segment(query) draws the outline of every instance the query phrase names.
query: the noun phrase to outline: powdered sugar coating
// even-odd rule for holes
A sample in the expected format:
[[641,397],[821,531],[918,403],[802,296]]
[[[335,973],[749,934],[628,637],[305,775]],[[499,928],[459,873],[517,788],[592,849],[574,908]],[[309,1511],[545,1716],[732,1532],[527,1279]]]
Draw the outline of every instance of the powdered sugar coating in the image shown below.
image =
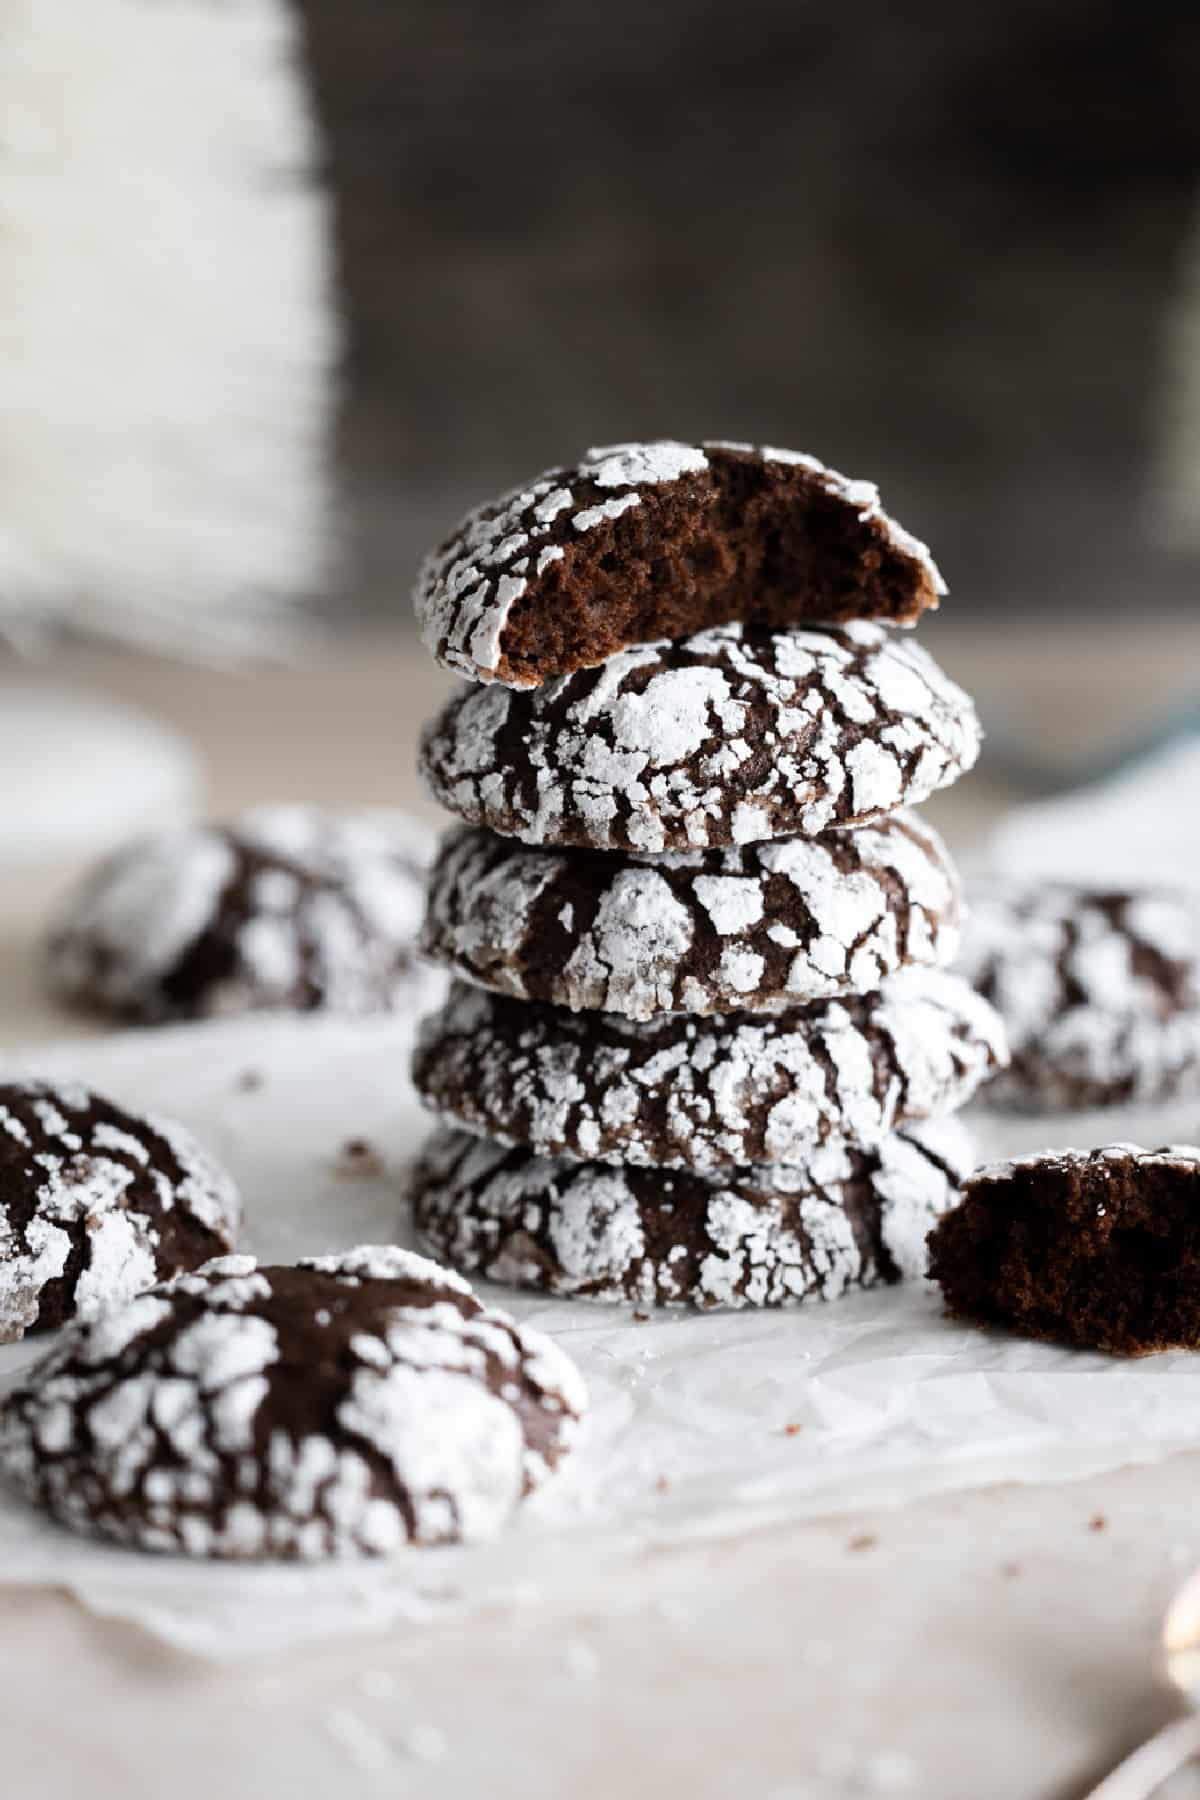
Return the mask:
[[459,818],[526,842],[648,852],[737,844],[784,836],[815,836],[833,827],[861,824],[924,799],[974,766],[981,739],[973,705],[911,637],[880,625],[856,624],[836,629],[748,632],[738,624],[621,652],[603,665],[519,694],[498,686],[466,689],[425,729],[420,768],[434,798]]
[[412,1177],[413,1219],[425,1245],[452,1264],[495,1280],[564,1296],[653,1304],[743,1307],[793,1305],[924,1272],[924,1240],[933,1222],[957,1200],[960,1182],[971,1166],[970,1141],[962,1127],[950,1120],[894,1135],[869,1154],[839,1144],[813,1150],[805,1163],[788,1167],[733,1169],[722,1177],[547,1159],[450,1130],[438,1132],[426,1147]]
[[1052,1111],[1158,1099],[1200,1089],[1200,902],[1190,895],[1159,890],[1125,893],[1052,884],[1019,885],[995,881],[976,887],[959,967],[996,1006],[1006,1021],[1012,1052],[1012,1066],[985,1091],[988,1102],[1031,1111]]
[[901,966],[947,963],[956,952],[959,893],[956,875],[938,836],[911,815],[898,814],[852,832],[648,858],[524,847],[481,829],[462,829],[446,837],[431,875],[421,948],[431,959],[496,992],[577,1009],[606,1010],[643,1020],[662,1012],[767,1011],[844,994],[870,992]]
[[11,1342],[29,1331],[54,1328],[73,1315],[87,1319],[124,1302],[163,1279],[204,1262],[233,1242],[241,1213],[233,1182],[180,1127],[168,1121],[133,1116],[79,1085],[18,1081],[0,1084],[0,1342]]
[[[514,667],[507,659],[507,632],[515,605],[553,616],[561,605],[557,584],[565,572],[586,572],[594,529],[641,507],[663,488],[685,487],[701,509],[718,501],[721,465],[730,461],[803,468],[816,492],[840,504],[860,532],[900,558],[922,605],[933,604],[947,590],[926,546],[888,517],[873,483],[848,479],[811,456],[785,450],[715,442],[701,446],[664,440],[591,449],[575,468],[557,468],[468,515],[447,542],[425,560],[413,599],[423,641],[444,667],[478,682],[499,681],[515,688],[535,686],[541,677],[527,667]],[[550,584],[542,579],[553,566]]]
[[1122,1175],[1138,1168],[1172,1170],[1186,1176],[1200,1175],[1200,1147],[1189,1145],[1170,1145],[1151,1151],[1129,1142],[1116,1142],[1088,1150],[1067,1147],[1050,1149],[992,1163],[977,1169],[967,1184],[971,1190],[987,1185],[1007,1183],[1018,1172],[1031,1171],[1065,1174],[1092,1171],[1102,1174],[1110,1170]]
[[318,1559],[384,1554],[409,1541],[426,1544],[487,1537],[500,1529],[522,1496],[540,1483],[572,1445],[587,1399],[575,1366],[550,1340],[481,1305],[464,1281],[416,1254],[381,1245],[286,1267],[259,1267],[251,1257],[228,1257],[139,1298],[128,1308],[71,1330],[51,1354],[21,1379],[0,1413],[0,1466],[7,1478],[66,1525],[144,1548],[212,1557]]
[[428,828],[403,814],[385,811],[332,816],[303,805],[255,808],[228,827],[188,826],[136,841],[103,862],[69,903],[50,935],[47,960],[50,984],[61,996],[128,1017],[151,1021],[285,1007],[361,1013],[399,1009],[432,997],[436,988],[415,957],[415,941],[423,906],[423,878],[435,840]]
[[900,1126],[956,1110],[1006,1055],[1002,1028],[996,1013],[957,976],[912,968],[893,976],[878,994],[762,1016],[730,1015],[711,1019],[669,1014],[645,1023],[522,1003],[457,983],[445,1007],[425,1022],[414,1059],[414,1081],[426,1106],[470,1131],[550,1156],[707,1170],[754,1163],[804,1164],[816,1146],[838,1140],[871,1149]]

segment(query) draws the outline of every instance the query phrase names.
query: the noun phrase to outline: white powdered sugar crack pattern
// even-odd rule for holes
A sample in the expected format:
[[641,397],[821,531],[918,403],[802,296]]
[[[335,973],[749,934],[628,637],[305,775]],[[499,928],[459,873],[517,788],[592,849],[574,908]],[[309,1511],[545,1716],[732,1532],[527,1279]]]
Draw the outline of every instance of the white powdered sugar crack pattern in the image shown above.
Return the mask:
[[944,1122],[889,1137],[871,1154],[836,1145],[813,1150],[804,1163],[787,1167],[737,1169],[712,1177],[548,1159],[450,1131],[439,1132],[426,1148],[413,1178],[414,1222],[432,1252],[492,1279],[560,1295],[612,1302],[732,1307],[775,1306],[837,1297],[849,1288],[924,1273],[924,1235],[958,1197],[960,1180],[972,1161],[969,1137],[955,1122]]
[[[230,1244],[239,1224],[240,1206],[231,1179],[177,1125],[155,1118],[136,1120],[79,1085],[26,1082],[0,1083],[0,1342],[11,1341],[40,1326],[55,1325],[71,1315],[92,1318]],[[49,1288],[53,1295],[49,1318],[43,1316]],[[57,1289],[70,1268],[66,1293]]]
[[[434,995],[435,988],[415,961],[414,946],[422,910],[422,886],[434,839],[427,827],[403,814],[384,810],[330,816],[308,806],[257,807],[225,828],[197,826],[134,842],[104,862],[70,902],[49,936],[48,968],[52,985],[64,996],[128,1016],[152,1020],[300,1006],[358,1014],[386,1010]],[[192,964],[202,972],[181,977]]]
[[426,955],[473,982],[510,996],[645,1020],[663,1012],[769,1011],[837,996],[871,992],[903,965],[944,965],[958,950],[958,879],[937,835],[911,815],[900,814],[855,831],[716,850],[627,859],[526,847],[477,828],[449,834],[432,871],[421,947]]
[[571,1447],[587,1403],[582,1381],[568,1358],[539,1333],[479,1304],[464,1280],[409,1250],[369,1246],[285,1268],[260,1268],[251,1257],[221,1258],[91,1325],[76,1326],[18,1385],[0,1414],[0,1463],[8,1477],[65,1523],[146,1548],[239,1559],[278,1556],[306,1561],[388,1553],[403,1544],[475,1540],[493,1535]]
[[992,1000],[1006,1021],[1013,1065],[987,1088],[988,1101],[1033,1111],[1070,1109],[1129,1100],[1157,1100],[1200,1087],[1200,904],[1189,894],[1148,889],[1141,892],[1096,891],[1060,884],[1023,885],[992,881],[972,890],[970,920],[959,965],[967,978]]
[[938,971],[907,969],[892,977],[877,994],[757,1018],[743,1013],[703,1019],[671,1014],[644,1022],[525,1004],[459,984],[444,1010],[426,1021],[414,1060],[414,1081],[426,1106],[469,1130],[553,1156],[703,1170],[746,1163],[802,1163],[817,1144],[837,1141],[872,1149],[900,1125],[956,1111],[1007,1055],[999,1017],[962,979]]
[[499,687],[465,689],[425,730],[421,770],[435,798],[456,816],[526,842],[648,852],[745,843],[785,836],[815,836],[831,828],[859,824],[923,800],[973,766],[981,739],[972,703],[909,636],[882,625],[857,624],[839,628],[751,633],[736,625],[617,653],[603,665],[519,694]]
[[885,545],[911,565],[930,599],[945,594],[947,588],[926,546],[886,514],[874,483],[847,478],[809,455],[776,448],[716,441],[697,446],[662,440],[592,449],[576,467],[555,469],[469,514],[446,544],[427,558],[416,584],[414,604],[424,644],[447,669],[478,682],[504,682],[516,688],[534,686],[539,678],[511,667],[506,660],[506,634],[516,604],[554,606],[538,585],[547,568],[566,554],[564,542],[546,543],[550,533],[561,534],[560,514],[570,514],[569,546],[573,554],[586,549],[587,534],[643,504],[648,496],[693,477],[705,478],[709,501],[719,492],[724,452],[733,452],[736,459],[754,458],[760,465],[801,468],[812,478],[814,491],[843,505],[860,530],[876,533]]

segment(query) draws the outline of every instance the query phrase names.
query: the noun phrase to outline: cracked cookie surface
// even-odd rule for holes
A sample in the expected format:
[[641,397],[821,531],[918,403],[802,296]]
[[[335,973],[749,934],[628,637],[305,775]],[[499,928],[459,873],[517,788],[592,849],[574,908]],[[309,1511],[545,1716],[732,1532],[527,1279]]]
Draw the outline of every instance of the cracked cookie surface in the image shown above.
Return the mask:
[[899,814],[853,832],[641,859],[620,854],[525,847],[477,827],[447,836],[431,872],[421,948],[430,959],[493,991],[579,1010],[604,1010],[643,1020],[662,1012],[768,1011],[845,994],[870,992],[901,966],[937,966],[953,959],[958,943],[958,880],[939,837],[913,815]]
[[981,739],[973,705],[912,638],[877,624],[853,624],[839,629],[752,632],[733,624],[674,643],[656,643],[621,652],[602,666],[521,694],[499,687],[465,689],[424,729],[420,767],[431,793],[448,811],[467,822],[532,843],[651,852],[736,844],[787,836],[815,836],[831,828],[862,824],[923,800],[973,766]]
[[435,843],[433,832],[404,814],[379,811],[337,816],[301,806],[262,806],[226,826],[190,826],[137,840],[104,860],[69,901],[47,941],[47,978],[53,991],[76,1004],[146,1023],[270,1009],[325,1010],[357,1014],[402,1009],[434,991],[429,974],[416,959],[415,941],[423,909],[423,877]]
[[73,1317],[89,1317],[127,1300],[164,1279],[194,1268],[233,1246],[241,1211],[233,1182],[178,1124],[132,1114],[76,1083],[0,1082],[0,1342],[10,1342],[30,1332],[54,1329]]
[[638,1023],[610,1013],[577,1014],[456,984],[445,1007],[425,1020],[413,1061],[413,1079],[424,1104],[444,1118],[498,1142],[524,1144],[544,1155],[702,1170],[757,1163],[804,1163],[817,1145],[838,1140],[871,1149],[901,1125],[958,1109],[1006,1055],[1002,1025],[994,1010],[958,976],[912,968],[893,976],[877,994],[770,1014],[698,1018],[677,1013]]
[[285,1266],[260,1266],[250,1257],[227,1257],[68,1332],[47,1358],[23,1375],[0,1410],[0,1472],[65,1525],[139,1547],[208,1557],[304,1559],[385,1554],[407,1542],[426,1544],[485,1538],[501,1528],[523,1495],[541,1483],[572,1446],[587,1399],[575,1366],[549,1339],[480,1304],[463,1278],[411,1252],[384,1245]]
[[1012,1055],[1011,1066],[988,1085],[983,1096],[989,1104],[1034,1112],[1063,1111],[1162,1099],[1200,1090],[1200,902],[1185,894],[1162,890],[1106,891],[1061,884],[1020,884],[991,881],[972,887],[970,915],[959,965],[966,978],[998,1008],[1006,1023]]
[[558,1295],[600,1300],[731,1308],[794,1305],[925,1273],[927,1231],[958,1197],[960,1182],[971,1166],[970,1138],[956,1121],[944,1121],[894,1134],[869,1153],[834,1144],[789,1167],[732,1169],[722,1176],[546,1159],[449,1129],[437,1133],[420,1156],[411,1181],[412,1217],[425,1246],[455,1266],[488,1278]]
[[946,591],[927,548],[885,513],[873,483],[848,479],[802,452],[727,443],[692,445],[665,440],[592,449],[577,466],[557,468],[468,515],[450,539],[426,559],[413,600],[424,641],[439,662],[468,679],[525,688],[597,664],[626,647],[735,621],[769,627],[875,618],[911,624]]

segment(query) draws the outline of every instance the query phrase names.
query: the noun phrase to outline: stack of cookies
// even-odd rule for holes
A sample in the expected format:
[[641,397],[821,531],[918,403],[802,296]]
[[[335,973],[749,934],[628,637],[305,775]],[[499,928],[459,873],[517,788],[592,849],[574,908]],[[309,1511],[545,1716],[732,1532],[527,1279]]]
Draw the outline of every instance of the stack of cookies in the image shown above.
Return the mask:
[[945,591],[926,549],[882,512],[877,492],[797,453],[739,445],[660,442],[600,449],[472,515],[424,567],[416,610],[432,654],[469,681],[424,732],[421,770],[435,797],[464,823],[445,838],[430,877],[422,950],[457,977],[445,1006],[424,1024],[413,1067],[418,1092],[443,1123],[414,1170],[412,1201],[422,1243],[459,1267],[556,1294],[703,1305],[774,1305],[833,1295],[924,1269],[927,1230],[956,1197],[966,1153],[952,1115],[1007,1055],[993,1008],[946,967],[958,948],[960,885],[939,838],[909,810],[974,764],[980,736],[972,704],[905,631]]

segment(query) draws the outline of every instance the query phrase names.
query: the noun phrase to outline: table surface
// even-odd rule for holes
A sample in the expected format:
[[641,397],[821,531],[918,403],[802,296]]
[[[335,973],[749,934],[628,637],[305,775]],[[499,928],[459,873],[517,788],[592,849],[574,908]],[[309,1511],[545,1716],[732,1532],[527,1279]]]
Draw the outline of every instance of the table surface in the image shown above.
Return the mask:
[[[1200,1558],[1200,1453],[1075,1484],[999,1488],[649,1554],[518,1607],[223,1670],[171,1652],[131,1628],[87,1615],[62,1594],[0,1591],[0,1709],[4,1800],[272,1795],[550,1797],[678,1794],[760,1800],[909,1792],[931,1800],[1071,1799],[1174,1710],[1156,1669],[1156,1636],[1169,1595]],[[270,797],[425,806],[410,774],[416,730],[444,687],[409,638],[337,637],[305,664],[230,675],[76,649],[55,661],[53,679],[131,702],[184,730],[204,755],[214,813]],[[1014,792],[1005,775],[1014,756],[1059,768],[1088,762],[1187,698],[1200,658],[1200,620],[1105,626],[1083,641],[1077,626],[1018,635],[959,616],[924,633],[950,672],[976,693],[993,732],[992,763],[928,809],[958,850],[971,850]],[[40,996],[31,953],[46,907],[77,871],[63,867],[0,871],[0,1039],[8,1047],[87,1031]]]

